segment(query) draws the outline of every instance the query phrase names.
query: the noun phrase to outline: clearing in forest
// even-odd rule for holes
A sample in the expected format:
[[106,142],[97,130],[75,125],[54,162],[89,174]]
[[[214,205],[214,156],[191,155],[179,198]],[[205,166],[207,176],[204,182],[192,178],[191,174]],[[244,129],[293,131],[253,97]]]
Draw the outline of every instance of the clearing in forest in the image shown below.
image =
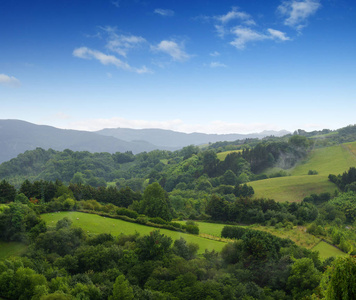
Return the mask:
[[41,215],[42,219],[44,219],[48,226],[55,226],[58,220],[67,217],[73,221],[73,226],[80,227],[89,235],[94,234],[108,233],[117,236],[123,233],[127,235],[134,234],[138,232],[141,236],[146,235],[155,230],[160,230],[160,233],[165,235],[171,237],[173,241],[182,237],[189,243],[195,243],[199,245],[198,253],[204,253],[206,248],[210,251],[214,250],[220,252],[225,244],[224,242],[209,239],[194,235],[165,229],[161,229],[115,219],[107,218],[97,215],[78,212],[62,212],[58,213],[50,213]]
[[[279,201],[300,202],[305,197],[313,193],[318,194],[324,192],[333,193],[337,187],[327,179],[329,174],[341,174],[350,168],[356,166],[356,142],[330,147],[317,149],[313,150],[305,160],[301,162],[294,168],[286,171],[292,175],[290,176],[267,179],[248,183],[254,188],[255,194],[254,198],[270,198]],[[314,170],[319,173],[316,175],[308,175],[309,170]]]

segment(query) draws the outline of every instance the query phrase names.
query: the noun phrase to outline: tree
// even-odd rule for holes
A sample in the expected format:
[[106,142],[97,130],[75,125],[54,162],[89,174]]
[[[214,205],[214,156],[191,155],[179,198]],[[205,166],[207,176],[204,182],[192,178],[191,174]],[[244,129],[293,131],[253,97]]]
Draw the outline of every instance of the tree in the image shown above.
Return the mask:
[[162,219],[170,221],[172,218],[171,209],[169,204],[169,200],[167,195],[163,188],[156,182],[147,186],[145,190],[143,195],[143,199],[141,203],[142,210],[144,214],[150,217],[161,217]]
[[325,298],[327,300],[335,299],[346,300],[356,299],[356,258],[352,256],[348,256],[346,257],[338,258],[334,263],[332,267],[327,270],[324,274],[321,286],[324,288]]
[[9,183],[6,181],[4,180],[0,182],[0,203],[6,203],[13,202],[15,198],[16,194],[16,190],[14,186],[13,186]]
[[224,173],[223,178],[223,184],[230,185],[236,185],[237,181],[237,178],[233,171],[229,170],[228,170]]
[[138,247],[139,255],[142,260],[159,260],[166,254],[167,254],[170,247],[172,243],[172,239],[162,234],[160,234],[159,230],[154,230],[148,235],[138,239],[137,242]]
[[206,172],[207,173],[209,177],[215,177],[217,174],[217,169],[219,161],[216,154],[213,150],[208,150],[203,152],[203,164],[204,172]]
[[128,281],[126,280],[124,275],[121,275],[116,278],[113,288],[113,295],[109,296],[109,300],[129,300],[134,299],[134,295],[133,290]]
[[[291,291],[294,299],[301,299],[308,296],[312,295],[314,289],[318,286],[320,282],[321,276],[320,272],[315,268],[312,258],[302,258],[296,260],[292,266],[290,275],[288,279],[287,286]],[[334,299],[342,299],[340,298],[331,298]]]

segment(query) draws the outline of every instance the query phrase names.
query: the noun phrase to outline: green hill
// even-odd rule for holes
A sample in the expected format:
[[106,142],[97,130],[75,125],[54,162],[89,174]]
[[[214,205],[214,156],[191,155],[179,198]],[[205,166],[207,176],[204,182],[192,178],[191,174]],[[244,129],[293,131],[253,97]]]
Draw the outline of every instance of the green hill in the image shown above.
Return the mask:
[[[311,152],[306,159],[293,168],[287,171],[292,176],[273,178],[252,182],[250,184],[254,189],[256,198],[260,197],[271,198],[277,201],[301,201],[305,197],[313,193],[318,194],[322,192],[334,192],[336,188],[334,184],[328,181],[328,174],[340,174],[346,171],[351,167],[356,165],[356,142],[353,142],[331,147],[316,149]],[[307,175],[309,170],[314,170],[319,173],[316,175]]]
[[[61,212],[59,213],[54,213],[44,214],[41,216],[46,222],[48,226],[54,226],[58,220],[67,217],[73,221],[73,226],[79,226],[90,234],[111,233],[114,237],[122,233],[127,234],[134,234],[138,232],[142,235],[147,235],[152,231],[157,229],[155,228],[134,223],[126,222],[122,220],[107,218],[96,215],[77,212]],[[188,243],[195,243],[199,245],[199,249],[198,253],[204,253],[205,249],[219,251],[220,251],[226,243],[214,240],[211,240],[198,236],[165,229],[160,229],[160,232],[170,237],[174,240],[178,239],[182,236]]]

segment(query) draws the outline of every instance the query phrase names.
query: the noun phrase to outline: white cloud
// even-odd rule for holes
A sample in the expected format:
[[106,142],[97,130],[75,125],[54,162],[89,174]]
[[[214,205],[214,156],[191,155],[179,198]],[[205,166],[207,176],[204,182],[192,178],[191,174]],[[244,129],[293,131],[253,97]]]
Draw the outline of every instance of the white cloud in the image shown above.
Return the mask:
[[[286,41],[291,40],[284,32],[277,30],[269,28],[261,31],[255,29],[256,23],[253,19],[248,13],[237,10],[239,9],[235,7],[233,9],[224,15],[221,15],[212,17],[215,21],[214,27],[218,35],[222,38],[226,36],[234,36],[234,37],[230,44],[238,49],[242,50],[245,49],[247,44],[251,42],[261,41],[266,40],[273,40]],[[234,19],[240,23],[236,27],[236,21],[235,25],[231,24]]]
[[106,43],[106,48],[113,52],[117,53],[122,56],[126,57],[129,50],[139,47],[141,45],[147,41],[142,37],[140,36],[117,34],[116,31],[117,31],[115,27],[106,26],[108,27],[100,28],[108,34],[107,45]]
[[214,18],[223,24],[225,24],[235,19],[237,19],[241,21],[246,25],[250,25],[249,26],[257,24],[255,22],[249,14],[244,12],[238,11],[238,8],[234,7],[233,9],[226,14],[225,15],[215,16]]
[[215,57],[220,56],[220,53],[217,51],[213,51],[215,52],[210,53],[210,56]]
[[276,40],[285,41],[290,40],[290,38],[286,36],[286,34],[280,31],[271,28],[267,29],[267,34],[262,33],[258,32],[257,31],[247,27],[239,27],[239,26],[232,29],[232,32],[236,37],[230,44],[241,50],[245,49],[247,43],[252,42],[267,40]]
[[163,40],[156,46],[151,46],[151,50],[162,52],[167,54],[171,56],[174,61],[184,61],[190,58],[190,55],[185,52],[182,45],[178,45],[176,42],[167,40]]
[[249,28],[243,27],[235,27],[232,31],[232,32],[236,37],[230,44],[241,50],[245,48],[246,44],[249,42],[260,41],[264,40],[268,38],[267,36]]
[[130,66],[128,63],[124,62],[116,57],[112,55],[108,55],[96,50],[93,50],[86,47],[79,47],[81,48],[76,48],[73,52],[73,56],[84,59],[89,59],[87,60],[95,59],[97,60],[104,65],[113,65],[120,69],[121,69],[134,72],[141,74],[150,72],[145,66],[140,69],[135,68]]
[[16,78],[12,76],[9,76],[5,74],[0,74],[0,84],[5,86],[12,87],[19,87],[21,85],[20,81]]
[[211,68],[216,68],[221,67],[225,68],[228,67],[224,64],[219,62],[211,62],[210,65]]
[[277,9],[278,12],[282,14],[286,18],[284,22],[285,25],[297,28],[299,30],[306,26],[306,21],[311,15],[315,14],[317,10],[321,7],[320,0],[305,0],[301,1],[291,0],[283,1],[281,5]]
[[174,14],[175,14],[173,10],[168,9],[164,9],[158,8],[154,10],[154,13],[158,14],[162,16],[174,16]]
[[265,130],[279,130],[275,125],[263,123],[252,123],[248,124],[244,123],[232,123],[216,120],[206,124],[193,124],[185,123],[182,119],[177,119],[162,121],[136,120],[132,120],[115,117],[117,118],[103,119],[91,119],[69,123],[66,128],[81,130],[94,131],[100,130],[104,128],[131,128],[135,129],[156,128],[171,130],[189,133],[195,132],[212,133],[222,134],[231,133],[250,133],[261,132]]
[[271,37],[271,38],[276,39],[278,39],[282,41],[286,41],[290,40],[289,36],[288,38],[285,33],[274,29],[269,28],[267,31],[268,31]]

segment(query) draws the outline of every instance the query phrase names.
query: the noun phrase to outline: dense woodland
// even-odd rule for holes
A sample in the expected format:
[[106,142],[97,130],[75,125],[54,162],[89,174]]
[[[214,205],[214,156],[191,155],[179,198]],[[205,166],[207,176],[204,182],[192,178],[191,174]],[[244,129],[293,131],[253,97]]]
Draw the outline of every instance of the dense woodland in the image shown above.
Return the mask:
[[[7,299],[322,299],[355,299],[356,263],[356,231],[354,225],[356,220],[355,167],[342,174],[329,175],[329,179],[341,189],[333,194],[326,193],[309,195],[299,203],[277,202],[272,199],[253,199],[254,190],[245,183],[269,177],[262,172],[267,168],[275,166],[289,168],[306,156],[312,148],[348,140],[354,133],[354,127],[350,126],[336,133],[328,131],[309,134],[300,131],[282,138],[269,137],[261,141],[251,140],[214,144],[205,149],[194,146],[188,146],[179,151],[155,151],[134,155],[130,152],[114,154],[48,150],[38,149],[26,152],[0,166],[0,242],[18,241],[29,245],[25,255],[0,262],[0,297]],[[199,229],[194,220],[240,225],[257,224],[287,229],[296,226],[305,226],[309,233],[319,237],[350,255],[345,258],[321,260],[317,253],[300,247],[290,240],[278,238],[268,233],[236,226],[225,226],[221,236],[231,239],[220,253],[207,251],[198,256],[198,245],[188,243],[183,239],[174,241],[159,232],[159,227],[199,235]],[[114,237],[109,234],[90,236],[80,228],[72,227],[70,219],[60,220],[55,227],[48,227],[40,217],[41,213],[76,210],[151,226],[153,230],[149,236],[131,235]],[[227,154],[226,159],[218,159],[218,153],[227,150],[241,150]],[[287,176],[283,171],[268,176]],[[189,220],[184,226],[174,219]],[[325,135],[320,142],[315,138],[319,135]]]

